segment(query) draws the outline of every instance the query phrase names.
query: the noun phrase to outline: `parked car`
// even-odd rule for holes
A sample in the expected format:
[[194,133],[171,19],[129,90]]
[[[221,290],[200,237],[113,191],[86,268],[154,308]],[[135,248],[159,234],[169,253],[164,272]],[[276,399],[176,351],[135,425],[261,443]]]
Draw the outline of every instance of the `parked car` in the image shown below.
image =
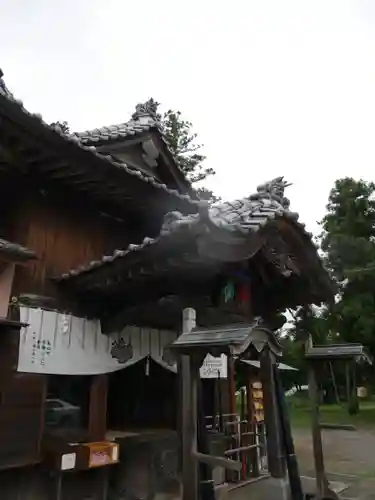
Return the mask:
[[66,427],[75,427],[79,425],[80,421],[80,416],[81,411],[79,407],[72,404],[66,401],[59,399],[51,398],[47,398],[45,404],[45,418],[46,424],[51,426]]

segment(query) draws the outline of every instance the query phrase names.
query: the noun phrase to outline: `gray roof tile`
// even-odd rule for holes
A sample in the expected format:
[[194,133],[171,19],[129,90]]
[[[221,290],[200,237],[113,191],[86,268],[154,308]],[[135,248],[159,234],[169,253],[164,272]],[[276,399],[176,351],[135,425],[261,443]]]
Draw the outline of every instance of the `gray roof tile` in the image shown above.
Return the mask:
[[75,132],[70,136],[76,138],[83,144],[87,145],[97,143],[102,143],[124,139],[130,136],[134,136],[140,133],[146,132],[152,129],[156,129],[163,135],[162,127],[156,115],[157,104],[152,98],[145,103],[136,105],[136,112],[132,115],[132,119],[126,122],[85,131],[81,132]]
[[211,352],[216,355],[223,353],[230,352],[235,355],[240,355],[252,345],[259,353],[267,344],[276,356],[281,356],[282,349],[276,338],[268,328],[264,325],[260,318],[255,318],[252,323],[242,324],[234,324],[222,326],[215,326],[207,328],[196,327],[190,332],[181,334],[169,347],[172,351],[177,350],[190,353],[197,349],[203,352]]

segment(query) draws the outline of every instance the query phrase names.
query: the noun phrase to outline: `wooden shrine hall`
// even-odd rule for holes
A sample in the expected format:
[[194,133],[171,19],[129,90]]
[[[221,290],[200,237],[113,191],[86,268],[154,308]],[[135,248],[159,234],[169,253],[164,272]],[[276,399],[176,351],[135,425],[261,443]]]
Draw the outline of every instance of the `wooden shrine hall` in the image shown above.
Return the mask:
[[[207,451],[197,450],[197,454],[227,457],[213,473],[215,485],[242,479],[257,468],[244,457],[241,467],[222,473],[239,444],[221,426],[221,417],[230,416],[226,426],[237,426],[235,361],[241,359],[260,360],[266,366],[263,387],[270,474],[281,474],[277,456],[277,416],[275,399],[274,358],[263,353],[281,354],[273,332],[280,327],[280,315],[286,308],[324,302],[332,297],[332,286],[310,235],[292,210],[284,192],[288,185],[281,176],[258,187],[255,193],[240,200],[209,206],[199,200],[173,157],[157,117],[155,101],[138,104],[130,120],[122,124],[71,134],[43,121],[40,115],[30,113],[6,86],[0,70],[0,254],[1,266],[0,411],[0,489],[5,499],[105,500],[108,492],[121,498],[177,499],[184,462],[182,440],[185,407],[182,400],[183,356],[193,357],[192,336],[181,355],[176,340],[186,333],[181,316],[185,309],[195,309],[201,356],[214,353],[227,363],[225,376],[199,379],[202,393],[200,415],[213,418]],[[247,401],[247,433],[251,438],[254,416],[251,401]],[[224,343],[212,347],[210,341],[221,337]],[[266,336],[257,348],[260,332]]]

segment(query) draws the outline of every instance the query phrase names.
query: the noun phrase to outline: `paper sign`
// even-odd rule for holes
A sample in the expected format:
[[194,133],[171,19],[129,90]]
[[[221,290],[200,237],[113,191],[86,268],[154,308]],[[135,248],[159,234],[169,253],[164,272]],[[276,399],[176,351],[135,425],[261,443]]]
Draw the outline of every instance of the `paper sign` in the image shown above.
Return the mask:
[[200,378],[218,378],[218,372],[220,372],[220,378],[227,378],[227,356],[223,354],[221,357],[213,357],[212,355],[208,354],[205,359],[200,369]]
[[76,453],[70,453],[62,455],[61,460],[61,470],[71,470],[75,468],[76,460]]

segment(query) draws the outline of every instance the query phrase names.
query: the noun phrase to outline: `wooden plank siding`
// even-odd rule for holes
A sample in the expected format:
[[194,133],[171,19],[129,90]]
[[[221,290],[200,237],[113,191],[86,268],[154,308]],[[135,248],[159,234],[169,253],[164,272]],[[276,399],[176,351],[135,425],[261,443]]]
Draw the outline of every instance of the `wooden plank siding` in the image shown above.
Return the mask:
[[0,333],[0,469],[35,463],[39,461],[44,418],[44,406],[47,378],[41,375],[23,374],[15,372],[17,366],[19,339],[19,329],[15,327],[2,327]]
[[46,377],[35,375],[14,374],[10,379],[0,382],[0,468],[14,467],[38,462],[40,458],[41,435],[43,427],[43,418],[46,387]]
[[67,199],[57,193],[50,194],[39,191],[33,190],[26,194],[20,202],[15,218],[13,236],[14,240],[29,247],[37,253],[38,260],[23,268],[17,269],[14,282],[13,295],[17,295],[21,293],[31,293],[56,297],[56,288],[51,282],[50,278],[94,260],[100,259],[104,255],[111,255],[116,248],[124,248],[130,243],[137,243],[141,237],[129,231],[126,223],[101,214],[78,200]]

